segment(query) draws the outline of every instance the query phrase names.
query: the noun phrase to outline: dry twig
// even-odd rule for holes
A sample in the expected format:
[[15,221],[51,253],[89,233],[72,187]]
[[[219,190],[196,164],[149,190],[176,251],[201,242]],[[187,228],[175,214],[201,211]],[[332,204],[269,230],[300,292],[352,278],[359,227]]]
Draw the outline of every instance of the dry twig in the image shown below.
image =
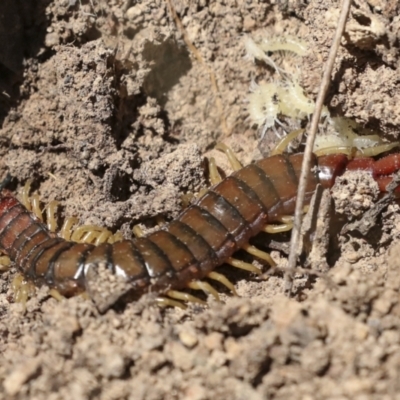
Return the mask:
[[315,110],[312,117],[310,129],[307,140],[299,183],[294,220],[294,225],[291,238],[290,252],[288,262],[288,266],[285,275],[285,293],[290,295],[292,291],[293,277],[296,267],[298,243],[300,236],[300,232],[303,209],[305,192],[307,181],[307,172],[310,167],[313,147],[323,105],[329,86],[332,72],[337,53],[345,26],[351,3],[351,0],[343,0],[341,12],[332,44],[326,64],[316,102]]

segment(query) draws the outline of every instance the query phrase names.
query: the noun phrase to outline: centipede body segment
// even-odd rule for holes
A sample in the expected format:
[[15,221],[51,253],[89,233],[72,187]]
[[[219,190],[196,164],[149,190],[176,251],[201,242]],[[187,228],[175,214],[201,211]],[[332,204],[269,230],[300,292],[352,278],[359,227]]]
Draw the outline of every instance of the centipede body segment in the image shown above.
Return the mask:
[[[193,281],[204,278],[220,265],[224,263],[252,237],[260,232],[267,224],[280,221],[282,216],[292,214],[295,206],[297,188],[303,155],[276,155],[256,162],[238,170],[212,187],[195,203],[182,212],[177,219],[145,237],[113,243],[104,243],[98,246],[67,241],[53,234],[8,191],[2,190],[0,200],[0,245],[28,279],[38,284],[45,283],[65,295],[73,295],[85,290],[86,276],[90,269],[104,266],[113,273],[125,279],[132,288],[132,292],[138,296],[148,291],[163,292],[172,289],[177,290],[187,287]],[[306,195],[306,204],[311,198],[319,182],[328,189],[332,186],[336,177],[347,169],[368,169],[377,180],[384,180],[382,176],[397,169],[399,156],[390,155],[378,161],[367,158],[349,161],[346,155],[337,154],[313,158],[312,167],[309,171]]]

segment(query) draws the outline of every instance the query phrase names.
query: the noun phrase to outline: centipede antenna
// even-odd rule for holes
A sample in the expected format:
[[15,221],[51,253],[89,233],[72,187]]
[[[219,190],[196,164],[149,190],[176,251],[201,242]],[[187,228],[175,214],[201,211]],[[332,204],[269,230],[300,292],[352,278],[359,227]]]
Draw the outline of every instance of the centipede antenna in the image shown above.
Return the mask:
[[236,296],[237,296],[237,293],[235,288],[232,282],[231,282],[222,274],[212,271],[207,276],[207,277],[220,283],[226,287]]
[[241,248],[250,254],[265,261],[272,267],[276,266],[276,264],[272,258],[269,254],[259,249],[254,246],[248,244],[244,246]]
[[222,181],[222,178],[218,171],[218,169],[214,158],[212,157],[211,157],[208,162],[208,164],[210,179],[211,184],[214,185]]
[[175,307],[180,308],[184,310],[188,307],[187,306],[179,301],[178,301],[164,297],[157,297],[155,300],[158,306],[163,307]]
[[202,281],[191,281],[187,286],[192,289],[197,290],[201,290],[207,294],[211,294],[219,303],[220,300],[219,295],[216,289],[212,287],[209,283]]
[[293,223],[284,223],[286,224],[274,225],[275,224],[266,225],[263,229],[264,232],[269,234],[273,234],[291,231],[293,227]]
[[226,261],[226,263],[236,268],[248,271],[258,275],[262,275],[260,274],[262,273],[260,269],[249,263],[245,262],[241,260],[236,259],[232,257],[229,257]]
[[351,4],[351,0],[343,0],[339,19],[327,61],[325,66],[320,88],[318,93],[317,98],[305,149],[301,172],[296,203],[294,225],[291,240],[287,271],[285,274],[285,293],[291,296],[293,283],[293,277],[296,266],[298,244],[300,237],[300,233],[304,202],[309,168],[311,163],[314,144],[323,105],[329,86],[332,72],[338,50]]
[[178,291],[174,290],[170,290],[165,294],[168,296],[174,299],[189,302],[205,305],[207,304],[206,302],[188,293]]
[[240,170],[240,169],[244,167],[242,165],[237,158],[233,150],[229,147],[223,143],[219,142],[214,148],[223,151],[227,157],[231,166],[234,171]]
[[12,178],[10,173],[7,173],[5,178],[0,183],[0,192],[10,183]]

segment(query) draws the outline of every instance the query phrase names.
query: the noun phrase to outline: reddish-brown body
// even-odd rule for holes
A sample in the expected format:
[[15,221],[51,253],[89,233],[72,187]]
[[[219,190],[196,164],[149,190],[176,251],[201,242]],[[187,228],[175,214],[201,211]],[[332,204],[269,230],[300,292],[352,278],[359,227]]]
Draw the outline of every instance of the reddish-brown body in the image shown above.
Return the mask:
[[[85,280],[88,269],[103,265],[116,274],[125,278],[132,286],[132,290],[138,295],[150,290],[160,292],[170,289],[184,288],[191,280],[203,278],[211,271],[223,263],[252,237],[260,232],[266,224],[278,221],[281,216],[293,214],[303,155],[297,154],[292,156],[279,155],[264,159],[241,169],[211,188],[202,198],[182,212],[178,218],[159,230],[145,237],[97,246],[66,241],[49,232],[45,226],[7,191],[3,191],[0,196],[0,246],[19,267],[27,278],[39,284],[46,283],[66,295],[72,295],[85,289]],[[392,172],[400,167],[400,154],[394,154],[377,161],[367,158],[349,161],[345,155],[337,154],[313,159],[312,167],[309,172],[306,193],[306,204],[310,199],[318,183],[327,188],[332,186],[336,177],[348,169],[363,169],[371,172],[384,191],[389,180],[382,176]]]

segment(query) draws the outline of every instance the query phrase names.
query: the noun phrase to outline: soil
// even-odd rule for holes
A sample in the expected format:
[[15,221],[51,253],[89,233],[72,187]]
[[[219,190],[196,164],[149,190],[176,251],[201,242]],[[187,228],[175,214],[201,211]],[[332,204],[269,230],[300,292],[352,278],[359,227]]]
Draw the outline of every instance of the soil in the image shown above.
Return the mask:
[[[60,202],[58,217],[77,216],[82,224],[93,223],[131,235],[132,224],[140,223],[144,230],[155,226],[155,217],[174,218],[182,208],[182,195],[197,193],[208,185],[203,157],[215,157],[222,171],[229,174],[229,164],[214,147],[220,140],[232,147],[244,165],[262,156],[273,143],[260,143],[258,130],[249,122],[245,103],[251,82],[270,81],[273,71],[245,57],[243,35],[256,38],[286,35],[303,39],[311,49],[306,57],[289,59],[310,99],[315,97],[339,13],[338,0],[287,1],[207,1],[55,0],[25,1],[3,0],[0,4],[0,120],[0,178],[9,172],[13,178],[9,188],[18,192],[28,179],[44,204],[54,199]],[[234,281],[239,297],[232,296],[221,288],[221,304],[210,298],[206,307],[190,303],[187,309],[156,307],[151,296],[100,313],[93,302],[84,297],[56,300],[45,286],[37,289],[25,305],[15,301],[11,283],[17,272],[16,265],[0,274],[0,399],[267,399],[394,399],[400,392],[400,275],[397,271],[400,254],[400,207],[391,201],[367,235],[351,231],[341,235],[339,222],[358,219],[378,201],[376,185],[367,174],[349,174],[342,178],[316,211],[316,222],[304,236],[303,268],[296,273],[293,298],[283,296],[283,278],[279,268],[258,278],[223,266],[220,271]],[[348,117],[392,140],[398,139],[400,92],[399,3],[395,0],[354,0],[337,61],[327,104],[332,114]],[[256,238],[260,246],[267,244],[280,269],[286,265],[288,235]],[[331,201],[336,202],[336,215],[331,216]],[[173,16],[172,3],[182,26]]]

